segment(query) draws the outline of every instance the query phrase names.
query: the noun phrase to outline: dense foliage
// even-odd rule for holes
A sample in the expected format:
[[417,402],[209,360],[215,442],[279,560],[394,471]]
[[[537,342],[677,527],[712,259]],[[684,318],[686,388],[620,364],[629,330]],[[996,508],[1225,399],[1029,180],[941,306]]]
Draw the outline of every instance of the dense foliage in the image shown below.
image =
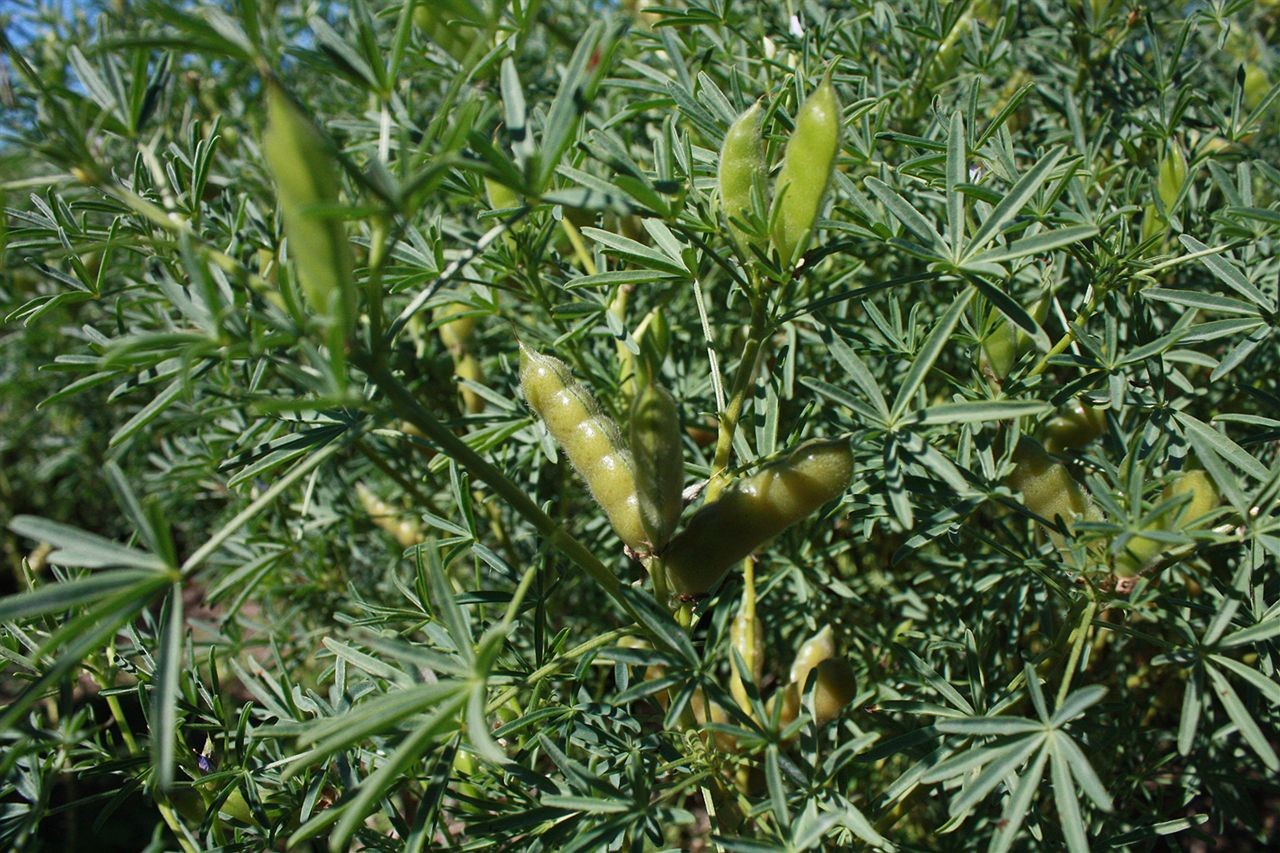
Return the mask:
[[[1046,849],[1208,843],[1275,848],[1280,758],[1280,189],[1278,7],[1271,2],[692,0],[408,0],[59,3],[23,0],[2,10],[0,514],[5,571],[0,626],[0,845],[18,848],[441,848],[794,850],[827,847]],[[821,488],[796,485],[808,439],[837,454]],[[544,391],[520,393],[521,347],[556,358]],[[659,546],[675,530],[676,592]],[[646,489],[625,548],[619,538],[637,489]],[[690,503],[677,522],[669,495],[681,485]],[[829,190],[823,150],[839,143]]]

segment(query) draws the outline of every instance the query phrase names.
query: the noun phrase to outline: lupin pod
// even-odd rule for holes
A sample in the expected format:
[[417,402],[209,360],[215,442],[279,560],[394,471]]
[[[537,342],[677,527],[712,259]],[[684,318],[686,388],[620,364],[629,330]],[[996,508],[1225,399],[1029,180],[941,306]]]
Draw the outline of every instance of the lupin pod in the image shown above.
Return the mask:
[[362,507],[376,526],[388,533],[404,548],[409,548],[423,541],[420,526],[410,519],[401,519],[393,507],[381,499],[362,483],[357,483],[356,488],[357,497]]
[[1165,487],[1162,493],[1163,500],[1169,500],[1189,493],[1192,499],[1178,510],[1178,520],[1187,524],[1193,523],[1210,512],[1219,505],[1221,498],[1210,476],[1204,470],[1193,470],[1181,474],[1176,480]]
[[[1163,515],[1143,528],[1144,531],[1174,531],[1197,526],[1197,522],[1215,509],[1220,502],[1220,495],[1208,474],[1201,470],[1186,471],[1164,487],[1161,496],[1162,501],[1167,502],[1184,495],[1190,495],[1190,500],[1172,512]],[[1117,576],[1132,577],[1168,550],[1168,543],[1141,535],[1134,535],[1127,540],[1124,550],[1117,555],[1115,564]]]
[[649,551],[648,535],[641,510],[634,463],[622,440],[616,425],[600,411],[595,401],[583,386],[574,379],[567,365],[555,358],[536,353],[521,344],[521,389],[529,405],[541,419],[587,485],[593,497],[605,512],[614,530],[626,545],[637,551]]
[[795,118],[795,128],[786,145],[782,165],[775,182],[774,203],[776,210],[771,214],[773,244],[784,265],[792,263],[797,253],[805,250],[811,238],[831,181],[840,144],[842,114],[840,103],[828,74],[801,106]]
[[1088,496],[1063,465],[1053,460],[1037,442],[1025,437],[1019,443],[1014,455],[1016,466],[1006,483],[1014,491],[1021,492],[1024,505],[1035,514],[1049,520],[1059,516],[1069,525],[1078,517],[1086,517],[1092,514],[1093,508]]
[[479,361],[474,355],[468,353],[462,355],[455,364],[455,375],[460,382],[458,389],[464,411],[471,414],[481,413],[485,407],[484,399],[472,389],[460,383],[464,380],[483,385],[485,377]]
[[790,671],[790,681],[800,688],[804,688],[809,673],[823,661],[832,658],[836,653],[834,634],[831,625],[826,625],[816,634],[802,643],[797,652]]
[[670,392],[651,381],[634,400],[630,420],[630,448],[636,466],[640,505],[651,545],[657,550],[666,544],[678,523],[683,506],[683,462],[679,416],[676,403]]
[[474,332],[476,321],[475,314],[469,314],[471,309],[464,303],[452,302],[433,309],[432,316],[437,324],[437,332],[442,342],[451,353],[457,356],[463,352]]
[[356,299],[351,248],[341,222],[317,208],[336,205],[339,194],[339,181],[332,153],[313,124],[293,103],[277,84],[269,80],[266,89],[268,121],[262,144],[262,150],[276,184],[290,255],[295,264],[300,287],[311,308],[346,337],[353,327],[356,313]]
[[822,661],[816,668],[812,701],[815,720],[821,726],[838,716],[842,710],[852,702],[856,695],[856,678],[852,667],[847,660],[833,658]]
[[1101,436],[1106,427],[1106,417],[1104,409],[1087,406],[1079,399],[1075,399],[1058,414],[1048,422],[1045,428],[1045,449],[1051,453],[1060,452],[1065,449],[1080,449]]
[[696,512],[683,531],[673,539],[662,555],[669,582],[676,593],[689,599],[704,595],[718,584],[730,567],[750,554],[757,548],[843,493],[852,475],[853,457],[847,442],[817,440],[802,444],[785,459],[731,486],[715,501]]
[[743,222],[752,209],[752,196],[757,187],[762,187],[767,174],[761,135],[760,103],[756,102],[739,116],[730,127],[722,144],[718,169],[718,185],[721,208],[734,240],[744,252],[752,240],[736,222]]

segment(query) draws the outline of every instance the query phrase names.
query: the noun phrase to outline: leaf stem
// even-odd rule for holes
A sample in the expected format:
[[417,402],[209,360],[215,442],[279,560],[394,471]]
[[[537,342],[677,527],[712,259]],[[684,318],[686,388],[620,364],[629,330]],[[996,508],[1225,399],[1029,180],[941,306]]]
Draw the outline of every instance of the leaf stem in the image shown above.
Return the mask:
[[720,416],[719,430],[710,478],[705,493],[705,503],[714,502],[727,485],[726,471],[732,451],[733,438],[748,393],[753,383],[756,368],[763,346],[766,323],[765,298],[752,294],[752,316],[748,339],[744,346],[731,391],[730,399]]

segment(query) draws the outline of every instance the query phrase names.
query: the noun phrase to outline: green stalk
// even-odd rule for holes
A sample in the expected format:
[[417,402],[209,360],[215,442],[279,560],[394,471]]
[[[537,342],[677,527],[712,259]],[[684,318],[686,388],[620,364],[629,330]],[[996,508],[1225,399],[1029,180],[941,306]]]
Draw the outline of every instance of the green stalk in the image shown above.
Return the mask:
[[748,339],[744,346],[731,391],[730,399],[720,417],[719,430],[710,478],[705,493],[705,502],[710,503],[715,501],[727,485],[726,472],[731,454],[733,439],[747,395],[753,384],[756,367],[763,347],[766,323],[765,298],[753,294],[752,298],[752,316]]

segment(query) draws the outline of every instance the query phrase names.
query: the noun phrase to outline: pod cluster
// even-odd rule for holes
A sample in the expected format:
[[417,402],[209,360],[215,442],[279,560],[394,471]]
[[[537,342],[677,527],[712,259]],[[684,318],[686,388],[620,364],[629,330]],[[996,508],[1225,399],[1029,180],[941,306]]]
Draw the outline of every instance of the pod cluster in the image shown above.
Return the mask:
[[616,424],[603,413],[587,389],[574,379],[568,366],[554,357],[539,354],[521,345],[521,388],[526,400],[564,452],[624,543],[636,552],[649,552],[664,545],[679,516],[682,469],[679,438],[679,420],[673,398],[652,382],[636,397],[630,429],[632,443],[629,448]]
[[676,594],[694,598],[710,592],[736,562],[844,492],[853,474],[853,455],[846,441],[816,440],[804,443],[783,460],[735,483],[714,502],[696,512],[682,531],[672,541],[663,555],[668,580]]
[[[808,247],[832,180],[841,137],[841,105],[828,75],[802,104],[795,118],[795,127],[786,144],[780,169],[775,180],[769,234],[773,246],[784,264],[791,264]],[[718,176],[721,206],[735,240],[742,249],[760,242],[740,226],[753,206],[753,194],[762,193],[768,170],[764,157],[761,135],[760,108],[758,102],[747,109],[731,126],[722,144]]]

